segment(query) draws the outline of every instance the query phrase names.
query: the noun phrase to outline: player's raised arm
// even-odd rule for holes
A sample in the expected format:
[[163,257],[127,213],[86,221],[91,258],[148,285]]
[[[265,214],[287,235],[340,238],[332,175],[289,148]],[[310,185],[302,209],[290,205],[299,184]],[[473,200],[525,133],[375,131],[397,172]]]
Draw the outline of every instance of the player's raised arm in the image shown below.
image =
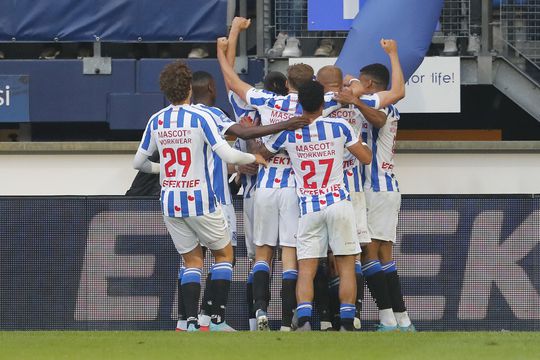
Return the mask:
[[[376,93],[379,97],[380,101],[379,104],[379,108],[383,108],[396,103],[400,100],[405,97],[405,82],[403,73],[399,59],[397,47],[397,42],[394,40],[381,39],[380,43],[385,52],[388,54],[391,64],[391,86],[390,90],[381,91]],[[345,83],[350,84],[351,89],[355,95],[359,96],[362,95],[362,88],[358,80],[348,75],[345,79]]]
[[385,91],[378,93],[380,100],[380,107],[383,108],[396,103],[405,97],[405,84],[404,77],[399,58],[397,46],[397,42],[394,40],[381,39],[381,47],[383,48],[390,58],[391,64],[391,88],[389,91]]
[[217,57],[224,77],[225,83],[229,85],[230,90],[231,90],[240,96],[243,100],[247,102],[246,100],[248,91],[254,87],[246,83],[240,79],[227,59],[226,52],[228,48],[228,42],[227,38],[223,37],[217,40]]
[[[234,69],[238,39],[240,33],[248,28],[251,24],[251,20],[241,17],[235,17],[232,22],[231,31],[230,29],[229,36],[228,41],[229,41],[226,53],[226,57],[228,62]],[[227,81],[224,81],[228,91],[231,89]]]
[[346,105],[351,104],[358,108],[359,110],[369,123],[370,122],[375,128],[381,128],[385,125],[387,118],[386,112],[381,111],[369,106],[361,99],[354,95],[350,89],[345,89],[333,97],[339,102]]

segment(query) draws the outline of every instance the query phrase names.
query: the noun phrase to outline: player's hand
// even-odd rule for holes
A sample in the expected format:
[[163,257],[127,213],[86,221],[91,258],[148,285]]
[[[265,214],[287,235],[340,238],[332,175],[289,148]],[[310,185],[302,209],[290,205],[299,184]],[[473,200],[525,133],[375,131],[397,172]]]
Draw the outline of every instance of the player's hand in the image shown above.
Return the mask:
[[256,159],[254,165],[255,163],[261,165],[262,165],[266,168],[268,165],[267,161],[266,160],[262,155],[258,154],[254,154]]
[[250,175],[257,175],[259,167],[256,163],[251,163],[253,164],[242,165],[238,166],[238,170],[241,174]]
[[349,86],[350,83],[352,79],[355,79],[355,77],[349,74],[345,75],[343,82],[344,86]]
[[228,39],[225,37],[221,37],[217,39],[217,47],[218,51],[220,50],[224,52],[226,52],[228,47]]
[[286,130],[288,130],[292,131],[301,128],[310,124],[311,123],[310,119],[303,117],[292,117],[287,121],[283,123],[286,125]]
[[336,94],[335,93],[334,99],[340,103],[345,105],[354,104],[355,104],[358,99],[349,88],[345,88],[340,92]]
[[397,43],[395,40],[389,39],[381,39],[380,42],[381,47],[383,48],[386,53],[390,55],[392,54],[396,54],[397,52]]
[[238,123],[243,127],[253,127],[255,126],[255,122],[253,120],[250,116],[245,116],[240,119]]
[[248,29],[251,23],[251,20],[243,17],[235,17],[232,22],[231,28],[235,28],[241,31]]

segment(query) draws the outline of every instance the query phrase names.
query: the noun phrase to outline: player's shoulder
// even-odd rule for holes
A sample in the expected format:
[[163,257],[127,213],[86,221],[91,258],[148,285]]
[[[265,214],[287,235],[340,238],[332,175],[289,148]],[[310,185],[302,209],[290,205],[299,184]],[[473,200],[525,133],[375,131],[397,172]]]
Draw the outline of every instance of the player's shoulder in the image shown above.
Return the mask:
[[168,111],[172,109],[172,105],[166,106],[168,107],[163,108],[150,116],[149,121],[150,122],[154,121],[158,121],[159,118]]
[[339,117],[321,117],[317,119],[311,124],[313,124],[317,122],[322,122],[332,124],[336,124],[349,125],[349,123],[345,118]]
[[397,108],[394,104],[392,104],[385,108],[385,109],[387,113],[387,116],[393,119],[398,120],[399,120],[400,116],[400,114]]
[[172,110],[172,105],[170,105],[158,111],[150,116],[148,121],[147,123],[147,127],[152,128],[155,130],[157,127],[159,120],[163,118],[164,115],[167,111]]
[[219,108],[202,104],[196,104],[191,106],[196,110],[196,112],[201,115],[204,119],[217,121],[218,120],[225,122],[227,122],[231,121],[225,112]]

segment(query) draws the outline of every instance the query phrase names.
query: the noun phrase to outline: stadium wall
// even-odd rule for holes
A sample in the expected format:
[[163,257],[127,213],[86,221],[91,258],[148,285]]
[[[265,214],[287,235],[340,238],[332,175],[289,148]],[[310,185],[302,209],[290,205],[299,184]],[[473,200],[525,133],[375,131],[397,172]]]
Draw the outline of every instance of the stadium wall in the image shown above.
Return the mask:
[[[540,156],[536,153],[444,153],[410,152],[402,153],[398,152],[396,159],[396,173],[399,180],[400,190],[405,194],[529,194],[540,193]],[[60,153],[24,153],[0,152],[0,168],[10,170],[4,171],[0,179],[0,195],[122,195],[129,187],[136,173],[132,167],[133,153],[137,145],[133,144],[125,153],[95,153],[87,154],[64,151]]]
[[[176,282],[179,259],[161,219],[159,203],[156,199],[119,197],[0,197],[0,330],[63,329],[95,330],[100,329],[173,329],[176,317]],[[397,259],[409,313],[419,330],[540,330],[540,199],[533,196],[404,196],[398,229]],[[241,199],[235,198],[239,235],[239,245],[228,310],[228,323],[239,329],[247,329],[247,322],[244,285],[248,269],[244,240]],[[281,264],[277,260],[272,268],[274,272],[269,313],[272,328],[278,327]],[[370,329],[378,316],[375,306],[368,295],[363,316],[365,329]]]

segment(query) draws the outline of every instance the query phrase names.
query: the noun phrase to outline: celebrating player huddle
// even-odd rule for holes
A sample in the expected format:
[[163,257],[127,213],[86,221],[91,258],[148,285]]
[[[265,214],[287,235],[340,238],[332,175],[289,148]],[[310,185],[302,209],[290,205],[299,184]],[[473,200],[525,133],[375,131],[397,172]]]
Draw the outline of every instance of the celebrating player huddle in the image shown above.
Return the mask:
[[[379,331],[415,331],[406,310],[392,253],[400,204],[398,184],[393,172],[393,154],[399,114],[394,104],[404,96],[404,82],[394,40],[381,40],[381,45],[392,61],[392,77],[384,65],[374,64],[362,69],[358,78],[343,75],[338,67],[328,66],[320,69],[315,82],[313,69],[304,63],[289,67],[286,78],[278,73],[270,73],[265,80],[265,89],[259,90],[241,80],[233,69],[238,34],[250,25],[249,19],[235,18],[228,38],[218,38],[217,52],[236,122],[215,106],[216,90],[211,74],[200,72],[194,74],[181,62],[169,63],[160,76],[161,89],[172,104],[151,117],[134,160],[134,167],[142,171],[160,174],[162,189],[160,197],[165,224],[184,263],[179,273],[178,331],[234,331],[225,321],[225,313],[233,269],[236,240],[236,223],[228,183],[229,173],[236,173],[243,189],[244,205],[245,241],[252,267],[246,288],[251,330],[269,330],[268,311],[271,266],[276,247],[280,245],[283,268],[281,330],[309,331],[312,327],[312,309],[315,301],[321,315],[321,329],[351,331],[359,328],[364,290],[364,276],[379,309]],[[201,310],[199,304],[204,253],[203,247],[211,251],[215,261],[208,275]],[[225,139],[226,134],[239,137],[233,149]],[[161,163],[151,163],[148,158],[158,149]]]

